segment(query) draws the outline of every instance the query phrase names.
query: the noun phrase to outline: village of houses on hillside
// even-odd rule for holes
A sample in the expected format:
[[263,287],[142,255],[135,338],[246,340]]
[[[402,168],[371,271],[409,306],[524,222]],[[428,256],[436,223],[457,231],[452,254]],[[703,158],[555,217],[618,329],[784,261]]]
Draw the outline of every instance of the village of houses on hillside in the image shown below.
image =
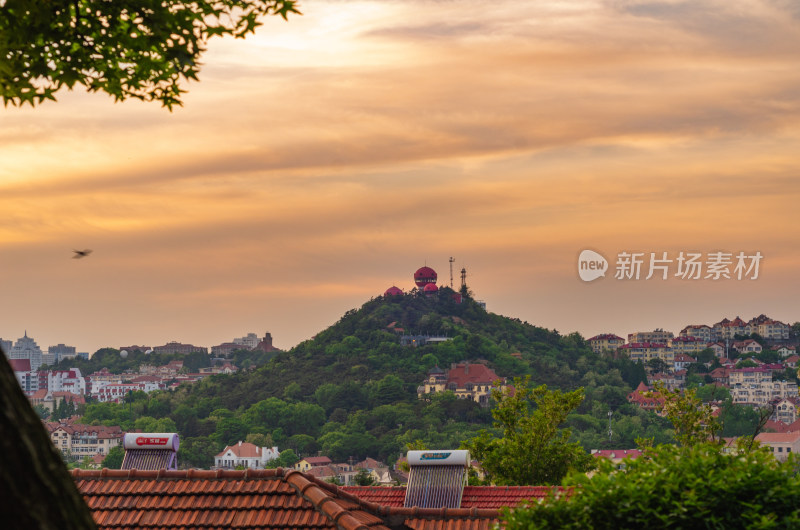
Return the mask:
[[[756,408],[771,407],[772,416],[758,439],[761,443],[771,446],[776,457],[784,460],[789,453],[800,451],[800,431],[798,387],[796,381],[779,378],[789,370],[795,370],[800,359],[788,325],[761,315],[746,322],[737,317],[733,320],[725,319],[713,325],[688,325],[676,335],[663,329],[630,333],[627,340],[609,332],[586,339],[594,352],[615,355],[625,355],[647,366],[648,385],[643,383],[628,396],[628,401],[646,410],[658,412],[662,403],[650,393],[653,384],[659,380],[668,390],[685,388],[690,365],[702,362],[708,371],[700,383],[727,388],[734,404]],[[174,360],[163,366],[143,364],[137,372],[111,373],[105,368],[85,376],[76,368],[65,370],[41,370],[42,364],[60,360],[59,345],[53,359],[42,353],[27,334],[10,348],[10,361],[19,382],[32,404],[43,406],[52,412],[63,401],[75,404],[85,403],[86,395],[99,402],[119,402],[130,392],[168,389],[215,374],[236,372],[237,368],[225,359],[235,348],[274,350],[270,333],[260,340],[252,333],[246,337],[212,348],[218,363],[195,373],[186,373],[182,361]],[[497,383],[506,384],[484,361],[453,363],[447,370],[435,366],[416,390],[420,399],[437,392],[451,391],[460,399],[472,400],[484,407],[489,406],[490,391]],[[73,417],[45,423],[55,446],[76,461],[89,457],[97,467],[113,446],[121,445],[124,433],[121,428],[78,424]],[[360,470],[366,470],[375,484],[393,484],[405,477],[397,463],[393,468],[369,458],[363,462],[334,463],[328,457],[319,455],[300,460],[294,467],[318,478],[349,485]],[[245,442],[224,448],[213,461],[216,468],[260,468],[280,455],[277,447],[261,447]],[[594,455],[614,459],[635,458],[641,453],[634,449],[623,448],[618,450],[597,450]],[[174,353],[190,353],[198,350],[195,346],[170,343],[150,350]],[[756,358],[769,351],[774,352],[775,362],[766,362]],[[130,350],[143,348],[133,345]]]

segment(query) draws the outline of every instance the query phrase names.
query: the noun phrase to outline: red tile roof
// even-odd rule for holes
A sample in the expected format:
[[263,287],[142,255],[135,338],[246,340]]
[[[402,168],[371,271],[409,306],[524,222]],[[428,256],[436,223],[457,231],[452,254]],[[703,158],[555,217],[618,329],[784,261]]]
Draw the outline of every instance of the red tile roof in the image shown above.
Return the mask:
[[[461,504],[461,509],[497,509],[505,507],[514,507],[531,499],[542,499],[557,491],[563,491],[563,487],[539,486],[466,486],[463,492]],[[390,507],[403,507],[405,498],[406,487],[342,486],[340,490],[351,494],[363,500]]]
[[262,455],[262,451],[260,447],[248,442],[240,442],[231,446],[226,446],[221,452],[216,455],[216,457],[222,457],[229,449],[236,457],[243,458],[260,458]]
[[[184,470],[180,471],[92,470],[75,469],[71,473],[92,514],[99,529],[148,528],[158,529],[193,528],[302,528],[306,529],[339,528],[345,530],[388,529],[392,527],[405,527],[426,530],[489,530],[499,521],[498,509],[461,508],[457,509],[427,509],[384,506],[360,498],[334,486],[297,471],[278,469],[265,470]],[[504,488],[487,488],[500,491]]]
[[455,383],[459,388],[463,388],[468,383],[491,384],[500,379],[501,379],[494,371],[485,365],[477,363],[466,363],[462,364],[458,364],[451,368],[447,373],[447,377],[448,383]]

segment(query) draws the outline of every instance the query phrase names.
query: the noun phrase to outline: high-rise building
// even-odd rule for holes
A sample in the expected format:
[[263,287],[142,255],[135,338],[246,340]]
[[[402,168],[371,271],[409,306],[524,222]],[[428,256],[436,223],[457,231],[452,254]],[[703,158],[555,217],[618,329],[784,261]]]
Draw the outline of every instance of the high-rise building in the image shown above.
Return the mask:
[[26,331],[24,337],[18,339],[8,353],[8,359],[26,359],[30,360],[31,370],[37,370],[43,363],[42,350],[33,339],[27,336],[27,332]]

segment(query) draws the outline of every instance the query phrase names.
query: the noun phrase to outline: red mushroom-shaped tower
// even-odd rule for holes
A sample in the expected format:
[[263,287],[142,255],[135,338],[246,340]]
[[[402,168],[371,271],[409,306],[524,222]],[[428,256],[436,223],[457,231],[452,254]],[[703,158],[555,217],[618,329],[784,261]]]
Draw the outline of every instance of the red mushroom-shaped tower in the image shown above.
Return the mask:
[[426,295],[430,295],[434,294],[438,292],[438,287],[433,283],[429,283],[424,286],[423,291]]
[[403,295],[403,291],[399,288],[395,286],[392,286],[386,290],[384,294],[385,297]]
[[435,284],[437,280],[437,274],[431,267],[424,266],[416,271],[414,274],[414,280],[418,288],[423,288],[429,284]]

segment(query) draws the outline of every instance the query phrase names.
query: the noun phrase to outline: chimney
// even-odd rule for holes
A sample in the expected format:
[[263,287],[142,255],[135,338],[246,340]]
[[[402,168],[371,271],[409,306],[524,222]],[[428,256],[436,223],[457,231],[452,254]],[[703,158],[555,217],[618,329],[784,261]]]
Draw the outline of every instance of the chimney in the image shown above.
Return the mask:
[[469,363],[468,361],[464,363],[464,371],[465,375],[468,375],[469,373]]
[[242,443],[242,441],[239,441],[238,444],[239,447],[241,447]]

